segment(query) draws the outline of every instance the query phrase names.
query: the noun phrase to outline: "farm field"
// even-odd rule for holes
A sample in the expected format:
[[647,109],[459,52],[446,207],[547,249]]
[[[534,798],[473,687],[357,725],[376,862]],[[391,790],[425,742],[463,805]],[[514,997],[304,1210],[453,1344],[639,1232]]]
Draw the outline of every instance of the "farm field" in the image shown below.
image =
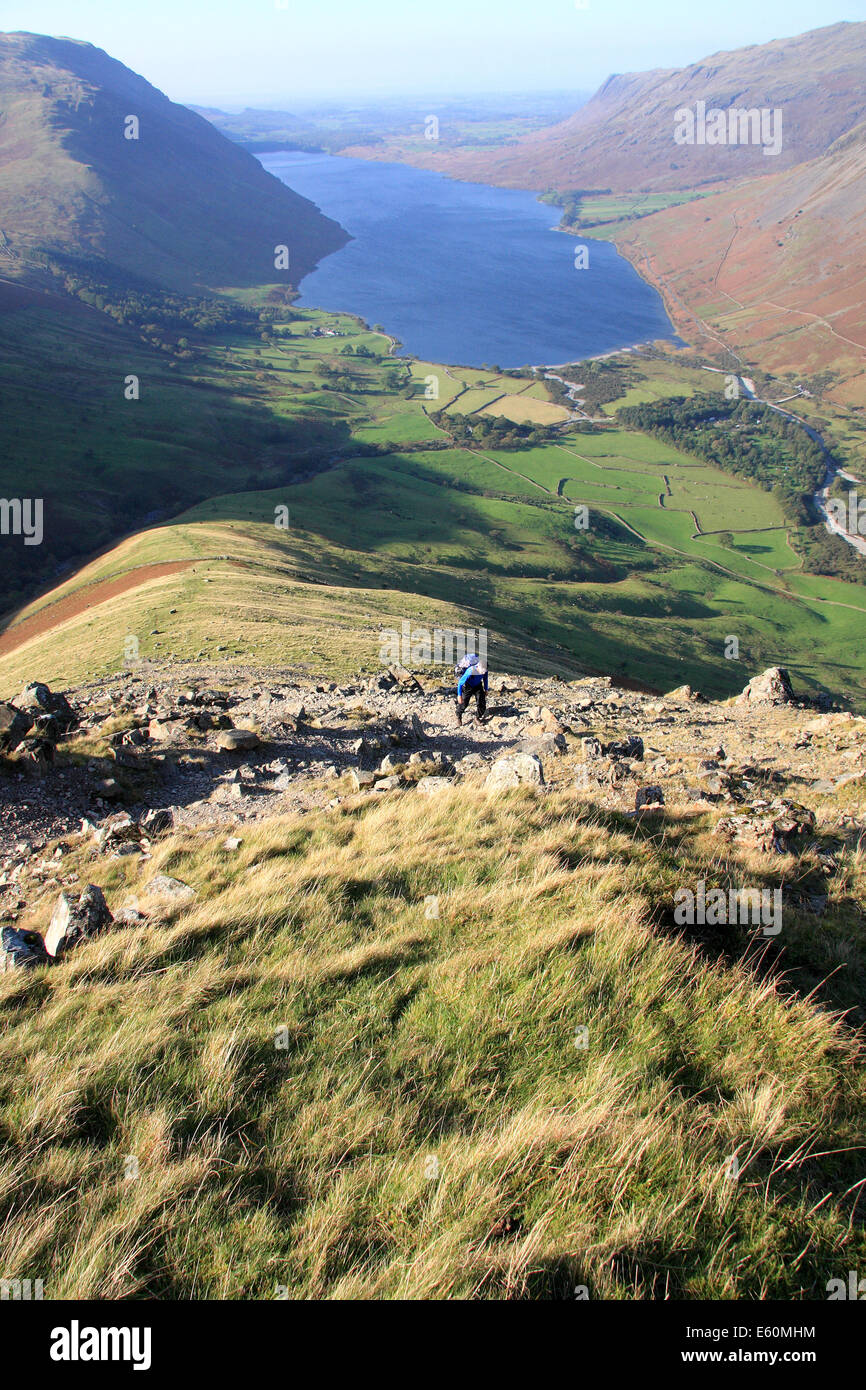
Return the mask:
[[636,405],[677,396],[690,397],[697,393],[711,391],[716,384],[719,390],[724,390],[726,378],[725,373],[717,373],[681,366],[674,375],[666,362],[648,361],[641,359],[640,372],[643,379],[639,384],[629,388],[611,405],[601,405],[602,413],[613,416],[615,410],[623,406]]
[[[67,680],[119,668],[130,635],[145,655],[306,662],[352,671],[377,668],[377,630],[411,616],[442,625],[487,626],[492,661],[540,670],[603,670],[662,690],[687,681],[722,695],[742,688],[750,665],[783,661],[808,689],[839,689],[866,703],[866,644],[851,637],[865,630],[866,589],[802,573],[775,498],[769,493],[642,433],[609,425],[589,431],[566,427],[544,443],[505,449],[452,444],[429,414],[513,408],[518,422],[534,407],[560,412],[539,380],[395,357],[390,340],[347,315],[292,309],[289,323],[273,323],[263,338],[234,334],[196,344],[194,362],[174,362],[144,347],[137,359],[143,385],[137,434],[128,431],[121,370],[95,371],[96,359],[128,352],[129,339],[94,313],[68,325],[47,318],[26,368],[37,374],[39,352],[55,354],[80,414],[77,455],[51,448],[52,407],[45,401],[44,451],[33,467],[47,494],[61,481],[68,493],[69,548],[80,555],[100,542],[109,548],[85,569],[58,576],[17,617],[28,640],[20,646],[13,627],[0,647],[0,679],[10,688],[44,659],[45,678]],[[688,395],[706,374],[666,358],[628,358],[610,368],[624,393],[604,408],[612,411],[635,390]],[[128,504],[128,541],[111,535],[113,497],[123,477],[148,476],[164,476],[163,513],[151,520]],[[91,488],[105,497],[106,528],[84,534],[80,481],[87,453]],[[0,319],[0,363],[11,360],[15,313]],[[724,659],[725,637],[736,632],[743,662]],[[12,376],[22,439],[31,429]],[[52,607],[69,640],[52,642]],[[575,524],[577,507],[588,507],[585,530]],[[252,308],[265,301],[250,291],[239,297]],[[119,585],[108,605],[99,585]],[[285,530],[274,524],[280,508],[289,516]]]
[[[599,224],[620,223],[658,211],[690,202],[705,195],[691,190],[670,192],[633,193],[615,194],[589,194],[568,200],[574,211],[571,220],[583,230],[588,230]],[[558,196],[568,199],[568,194]]]
[[482,409],[479,413],[490,416],[506,418],[518,423],[525,423],[549,425],[566,422],[569,412],[563,407],[550,402],[531,397],[527,391],[519,394],[501,397]]

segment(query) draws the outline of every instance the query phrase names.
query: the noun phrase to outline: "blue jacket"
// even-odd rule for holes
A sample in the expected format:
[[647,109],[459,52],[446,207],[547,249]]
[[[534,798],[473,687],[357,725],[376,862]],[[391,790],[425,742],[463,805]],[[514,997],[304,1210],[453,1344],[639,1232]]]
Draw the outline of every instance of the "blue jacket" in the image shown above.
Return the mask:
[[457,685],[457,697],[460,698],[464,691],[469,692],[475,690],[482,684],[485,692],[488,690],[488,672],[482,676],[477,674],[474,668],[470,666],[461,676]]

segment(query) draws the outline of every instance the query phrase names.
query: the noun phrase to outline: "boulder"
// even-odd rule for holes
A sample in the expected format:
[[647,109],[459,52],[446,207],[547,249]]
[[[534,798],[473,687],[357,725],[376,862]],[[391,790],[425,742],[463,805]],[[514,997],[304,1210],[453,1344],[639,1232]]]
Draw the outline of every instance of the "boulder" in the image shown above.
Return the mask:
[[689,685],[685,684],[669,692],[665,697],[666,700],[689,703],[706,703],[705,698],[700,692],[696,691]]
[[620,760],[603,756],[599,759],[579,765],[576,770],[574,784],[575,788],[585,790],[605,786],[616,787],[631,775],[631,766]]
[[376,780],[375,775],[371,772],[350,768],[346,774],[352,790],[359,791],[373,786]]
[[150,899],[165,899],[175,903],[183,903],[192,901],[197,895],[195,889],[179,880],[165,874],[161,874],[154,877],[146,887],[143,896]]
[[398,789],[403,785],[399,776],[394,775],[384,777],[377,780],[373,789],[375,793],[384,792]]
[[56,958],[64,954],[81,940],[91,938],[114,920],[107,906],[103,892],[98,886],[90,884],[85,888],[77,902],[65,892],[61,893],[54,910],[44,941],[45,948],[49,956]]
[[546,756],[560,756],[568,751],[568,746],[564,734],[551,732],[541,736],[524,739],[516,745],[515,751],[532,755],[542,758]]
[[149,737],[156,742],[173,744],[183,738],[187,731],[186,723],[182,719],[158,718],[150,721],[148,728]]
[[260,741],[258,736],[253,730],[245,729],[222,730],[217,737],[217,748],[221,751],[229,752],[250,751],[259,747]]
[[635,811],[638,812],[648,806],[663,806],[665,802],[663,789],[658,785],[648,785],[637,789],[635,803]]
[[481,754],[473,752],[465,755],[464,757],[455,761],[454,766],[454,770],[457,775],[462,777],[485,768],[485,760]]
[[550,708],[543,708],[540,713],[540,722],[545,733],[556,734],[564,734],[565,730],[564,727]]
[[837,712],[835,713],[824,713],[810,720],[803,728],[803,736],[819,733],[850,731],[862,735],[866,730],[866,720],[861,716],[855,716],[849,712]]
[[399,684],[403,691],[422,692],[423,688],[415,676],[405,668],[401,667],[397,667],[389,668],[388,674],[392,678],[392,682]]
[[798,839],[814,833],[816,825],[815,813],[810,809],[784,798],[779,798],[768,807],[765,801],[747,808],[746,813],[721,819],[714,828],[714,833],[728,840],[736,840],[765,853],[783,854],[796,852]]
[[13,752],[25,738],[33,726],[33,719],[28,713],[9,703],[0,702],[0,751]]
[[21,709],[25,710],[35,718],[43,714],[54,716],[63,733],[75,727],[78,722],[78,716],[65,695],[59,692],[52,692],[48,686],[42,683],[34,682],[25,687],[16,703]]
[[37,932],[27,931],[5,925],[0,933],[0,974],[16,969],[30,969],[50,963],[50,959],[41,936]]
[[202,732],[207,732],[217,729],[231,727],[231,721],[227,715],[209,710],[200,710],[195,715],[192,722],[195,728]]
[[141,831],[135,821],[126,813],[118,813],[105,819],[96,830],[94,838],[97,845],[104,846],[111,846],[123,843],[136,842],[140,839]]
[[23,769],[29,776],[43,776],[53,764],[55,760],[55,744],[47,739],[33,737],[26,738],[20,746],[18,755]]
[[147,916],[136,908],[131,906],[127,906],[120,911],[115,919],[115,925],[122,927],[137,927],[147,925],[148,920]]
[[66,731],[65,723],[54,714],[37,714],[33,731],[35,736],[56,745]]
[[119,785],[114,778],[105,778],[96,783],[90,794],[95,798],[110,801],[115,801],[119,799],[122,793]]
[[789,674],[784,667],[767,668],[763,673],[751,679],[737,699],[736,703],[763,706],[778,706],[794,703],[795,698]]
[[171,831],[174,825],[174,818],[173,811],[169,808],[148,810],[141,819],[140,823],[141,829],[147,836],[151,837]]
[[140,747],[146,745],[150,739],[149,730],[136,727],[119,733],[112,736],[111,741],[112,746],[121,748],[132,747]]
[[500,791],[523,785],[544,785],[543,765],[539,757],[534,754],[521,752],[501,757],[494,763],[485,781],[485,787],[492,791]]
[[383,775],[398,774],[403,771],[406,765],[405,760],[391,755],[386,755],[381,762],[376,776]]
[[418,792],[424,795],[434,795],[445,790],[448,787],[454,785],[452,781],[447,777],[437,775],[433,775],[422,778],[418,783],[417,788]]
[[642,761],[644,756],[644,744],[642,738],[636,735],[630,735],[624,740],[611,742],[605,745],[604,750],[605,755],[609,757],[618,757],[634,761]]
[[410,775],[414,775],[418,779],[422,779],[432,775],[448,776],[453,770],[452,766],[442,752],[438,751],[432,753],[425,751],[411,755],[409,761]]

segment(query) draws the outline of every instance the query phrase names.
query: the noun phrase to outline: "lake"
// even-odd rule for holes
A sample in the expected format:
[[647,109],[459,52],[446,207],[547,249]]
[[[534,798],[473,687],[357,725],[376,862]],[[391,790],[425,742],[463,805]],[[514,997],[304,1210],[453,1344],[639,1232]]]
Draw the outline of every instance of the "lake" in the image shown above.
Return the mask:
[[[423,359],[472,366],[555,365],[658,338],[677,339],[659,296],[609,243],[579,239],[554,230],[559,210],[541,203],[530,193],[452,181],[440,174],[403,165],[291,151],[262,154],[263,166],[343,225],[355,240],[327,258],[302,281],[300,305],[351,312],[399,337],[406,352]],[[575,249],[587,247],[589,263],[583,270],[575,267]]]

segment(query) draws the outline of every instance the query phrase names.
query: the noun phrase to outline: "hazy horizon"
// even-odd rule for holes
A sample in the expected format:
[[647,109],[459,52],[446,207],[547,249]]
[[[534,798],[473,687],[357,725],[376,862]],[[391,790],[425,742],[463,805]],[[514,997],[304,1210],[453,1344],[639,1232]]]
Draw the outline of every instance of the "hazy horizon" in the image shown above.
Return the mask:
[[519,0],[478,0],[469,14],[462,0],[440,0],[434,16],[408,9],[398,0],[370,0],[361,10],[353,0],[332,0],[326,17],[289,0],[186,0],[181,10],[172,0],[153,0],[141,20],[131,25],[129,11],[106,0],[79,0],[71,24],[69,6],[57,0],[10,0],[3,17],[4,30],[43,33],[91,42],[142,75],[176,101],[234,111],[249,106],[286,110],[316,104],[438,98],[452,100],[468,95],[591,93],[612,73],[689,65],[718,52],[795,36],[809,30],[866,19],[864,0],[838,0],[832,15],[816,0],[766,0],[760,9],[749,0],[728,0],[724,7],[704,9],[684,0],[662,0],[649,12],[644,0],[541,0],[530,16]]

